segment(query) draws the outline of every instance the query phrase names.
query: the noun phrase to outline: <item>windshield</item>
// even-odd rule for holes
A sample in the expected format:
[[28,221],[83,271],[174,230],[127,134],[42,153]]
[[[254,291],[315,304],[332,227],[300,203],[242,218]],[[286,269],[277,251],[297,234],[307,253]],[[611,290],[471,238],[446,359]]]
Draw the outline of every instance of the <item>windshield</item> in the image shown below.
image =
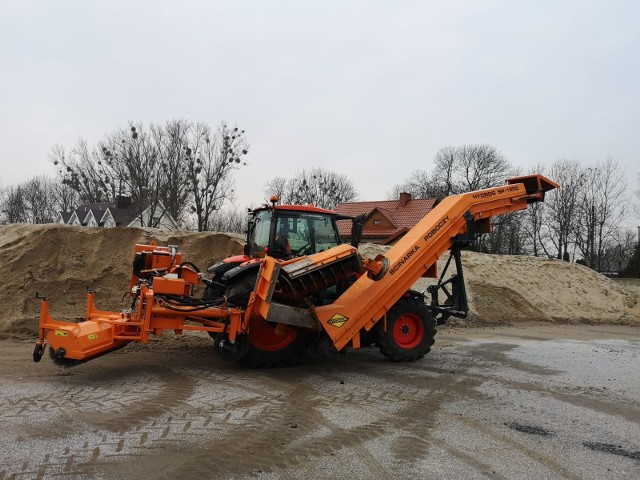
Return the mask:
[[284,214],[278,211],[276,219],[276,225],[272,255],[278,257],[287,257],[313,254],[334,247],[338,244],[338,240],[332,216],[327,215],[304,213],[298,213]]
[[269,246],[270,231],[272,215],[272,211],[266,210],[257,213],[253,219],[250,232],[249,244],[250,250],[249,256],[256,258],[259,257],[264,257],[265,253],[265,248]]

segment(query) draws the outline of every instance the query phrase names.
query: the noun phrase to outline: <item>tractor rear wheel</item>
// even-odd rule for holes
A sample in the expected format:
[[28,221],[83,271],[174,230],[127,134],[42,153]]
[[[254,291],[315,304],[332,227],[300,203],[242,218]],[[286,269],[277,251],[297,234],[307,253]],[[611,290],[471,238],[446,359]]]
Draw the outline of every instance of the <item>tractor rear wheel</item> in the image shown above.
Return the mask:
[[[239,336],[236,342],[234,358],[240,363],[251,368],[267,368],[291,365],[295,364],[307,353],[309,345],[308,336],[305,329],[299,328],[284,324],[278,324],[260,319],[251,321],[248,334]],[[231,280],[225,295],[230,303],[239,308],[246,308],[256,282],[257,272],[252,271]]]
[[221,299],[225,292],[225,286],[219,283],[214,285],[208,285],[205,289],[203,293],[202,300],[208,301],[212,301],[215,299]]
[[377,345],[381,353],[391,361],[400,362],[409,362],[418,360],[428,353],[435,340],[435,323],[421,298],[403,297],[387,312],[386,321],[382,319],[378,322],[374,330]]

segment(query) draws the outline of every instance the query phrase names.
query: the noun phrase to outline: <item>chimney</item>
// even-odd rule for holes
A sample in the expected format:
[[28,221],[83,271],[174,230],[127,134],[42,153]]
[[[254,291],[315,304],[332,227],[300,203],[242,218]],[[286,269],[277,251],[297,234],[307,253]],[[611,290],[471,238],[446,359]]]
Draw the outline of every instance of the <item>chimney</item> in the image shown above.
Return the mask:
[[406,192],[402,192],[400,193],[399,202],[399,207],[405,207],[411,199],[411,194]]
[[123,209],[130,205],[131,203],[131,197],[127,196],[117,196],[116,199],[116,207],[119,209]]

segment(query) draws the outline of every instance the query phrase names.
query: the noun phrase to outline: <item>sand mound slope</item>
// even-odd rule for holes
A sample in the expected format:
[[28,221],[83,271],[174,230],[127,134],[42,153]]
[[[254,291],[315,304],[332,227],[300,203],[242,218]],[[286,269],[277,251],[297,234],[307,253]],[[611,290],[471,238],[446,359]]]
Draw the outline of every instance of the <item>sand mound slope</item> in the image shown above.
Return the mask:
[[212,233],[174,232],[169,233],[135,228],[104,229],[76,227],[61,225],[19,225],[0,226],[0,276],[4,284],[0,292],[0,332],[27,333],[37,333],[37,318],[40,303],[35,298],[36,291],[49,297],[51,313],[54,318],[77,318],[84,314],[87,286],[96,292],[96,302],[99,308],[120,310],[120,298],[128,290],[134,245],[154,240],[160,245],[176,244],[184,254],[183,258],[205,269],[217,260],[242,251],[242,236]]
[[[100,229],[84,228],[61,225],[0,225],[0,275],[4,283],[0,293],[0,332],[36,334],[39,303],[35,298],[36,291],[49,296],[52,316],[61,319],[83,318],[87,286],[95,291],[98,307],[110,310],[119,310],[121,297],[128,290],[134,244],[154,241],[161,245],[177,244],[186,259],[205,269],[217,260],[242,251],[242,236],[212,233],[175,232],[169,233],[134,228]],[[637,294],[585,267],[560,261],[529,257],[496,256],[464,251],[463,258],[472,317],[491,323],[537,322],[541,321],[640,324],[640,307]],[[360,249],[361,254],[372,257],[386,248],[365,243]],[[433,279],[420,279],[413,288],[421,290],[434,283]],[[446,259],[440,260],[440,269]]]
[[[471,316],[489,323],[511,323],[525,321],[547,321],[577,323],[601,323],[640,324],[640,307],[638,294],[586,267],[553,259],[522,256],[498,256],[465,251],[462,256]],[[361,246],[360,251],[365,255],[374,256],[386,248],[369,244]],[[420,279],[413,287],[421,292],[429,285],[435,283],[433,279]],[[444,267],[445,257],[439,260],[440,271]]]
[[[469,281],[470,301],[479,315],[489,321],[507,321],[516,320],[523,315],[533,320],[548,320],[574,323],[640,323],[640,307],[636,293],[586,267],[553,259],[516,256],[494,256],[467,252],[464,258],[465,267],[471,272],[467,277]],[[527,303],[515,310],[504,307],[511,301],[521,301]]]

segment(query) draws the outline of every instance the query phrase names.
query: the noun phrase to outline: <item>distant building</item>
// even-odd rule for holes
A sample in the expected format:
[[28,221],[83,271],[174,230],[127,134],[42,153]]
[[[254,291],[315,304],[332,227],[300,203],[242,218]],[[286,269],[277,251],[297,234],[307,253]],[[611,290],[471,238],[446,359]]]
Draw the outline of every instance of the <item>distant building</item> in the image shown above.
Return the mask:
[[[409,230],[414,226],[440,202],[437,198],[419,199],[413,199],[409,193],[403,191],[396,200],[339,203],[336,207],[336,212],[340,214],[354,217],[365,213],[362,241],[388,245],[395,244]],[[351,232],[351,221],[338,221],[338,227],[341,239],[349,240]]]
[[142,209],[131,201],[131,197],[119,196],[115,202],[109,202],[81,205],[71,212],[59,212],[54,222],[64,224],[79,226],[112,228],[113,227],[140,227],[142,224],[163,230],[175,230],[180,228],[161,202],[153,210],[148,207]]

